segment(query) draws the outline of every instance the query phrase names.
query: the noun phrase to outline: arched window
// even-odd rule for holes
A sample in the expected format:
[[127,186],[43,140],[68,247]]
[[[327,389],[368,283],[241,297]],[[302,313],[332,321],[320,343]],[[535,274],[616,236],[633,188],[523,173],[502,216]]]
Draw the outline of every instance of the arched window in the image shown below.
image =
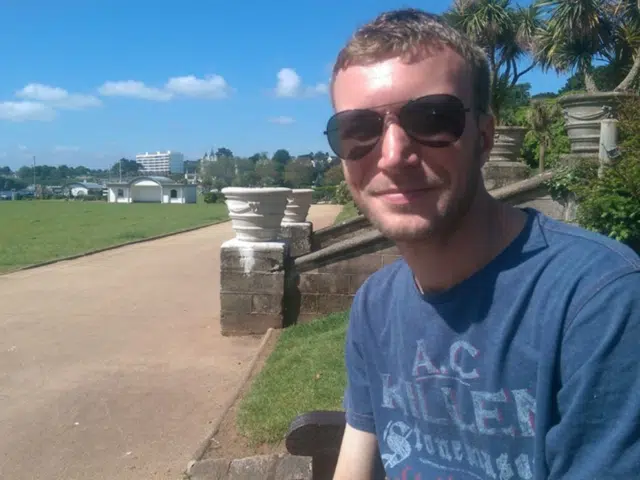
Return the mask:
[[117,197],[120,198],[124,197],[124,190],[122,188],[118,188],[117,193]]
[[170,198],[174,199],[177,198],[178,194],[177,196],[177,191],[176,189],[172,189],[170,192]]

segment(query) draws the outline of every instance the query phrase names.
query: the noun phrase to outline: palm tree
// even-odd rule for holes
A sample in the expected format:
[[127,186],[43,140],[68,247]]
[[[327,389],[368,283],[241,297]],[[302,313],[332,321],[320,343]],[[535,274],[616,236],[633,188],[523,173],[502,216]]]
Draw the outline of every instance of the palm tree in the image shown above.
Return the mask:
[[598,88],[593,78],[594,60],[601,60],[622,69],[629,69],[625,77],[613,91],[628,91],[640,72],[640,15],[639,0],[544,0],[537,5],[546,18],[545,24],[539,28],[534,37],[534,57],[544,69],[553,68],[560,73],[579,71],[584,77],[585,85],[588,92],[597,92]]
[[516,85],[521,77],[537,66],[535,58],[522,70],[518,69],[519,61],[532,53],[534,37],[542,26],[539,16],[539,8],[536,4],[528,7],[513,7],[510,0],[455,0],[451,8],[442,15],[446,21],[484,49],[489,60],[492,84],[491,107],[497,121],[500,125],[500,112],[508,95],[508,90]]
[[545,166],[545,153],[547,148],[551,146],[551,128],[560,111],[556,103],[539,100],[533,100],[527,113],[527,120],[532,134],[539,144],[539,173],[543,173]]

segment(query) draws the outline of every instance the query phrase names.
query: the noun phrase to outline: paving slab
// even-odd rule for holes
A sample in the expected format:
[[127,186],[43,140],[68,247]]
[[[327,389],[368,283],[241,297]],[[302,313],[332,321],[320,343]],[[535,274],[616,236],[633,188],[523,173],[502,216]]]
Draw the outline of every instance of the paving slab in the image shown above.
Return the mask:
[[[260,344],[260,337],[222,337],[219,332],[219,245],[234,236],[229,221],[211,227],[150,242],[138,244],[74,260],[0,276],[0,477],[14,480],[91,479],[179,479],[193,451],[210,430],[210,426],[233,391]],[[336,205],[319,205],[311,207],[310,218],[317,229],[330,225],[340,209]]]

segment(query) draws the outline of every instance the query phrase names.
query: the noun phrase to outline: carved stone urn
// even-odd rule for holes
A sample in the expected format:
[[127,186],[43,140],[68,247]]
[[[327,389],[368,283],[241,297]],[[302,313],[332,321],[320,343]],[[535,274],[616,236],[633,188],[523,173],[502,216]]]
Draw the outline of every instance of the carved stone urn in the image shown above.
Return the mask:
[[309,209],[312,201],[313,189],[293,189],[289,195],[282,223],[302,223],[306,221]]
[[634,96],[636,94],[621,92],[597,92],[591,93],[571,94],[559,97],[558,102],[563,109],[565,120],[565,125],[571,146],[571,153],[585,156],[598,157],[599,149],[601,120],[609,118],[615,118],[618,103]]
[[520,154],[526,133],[528,128],[517,126],[498,126],[495,128],[494,141],[494,145],[489,157],[489,161],[504,161],[515,162],[519,160]]
[[291,189],[282,187],[262,188],[228,187],[222,190],[232,223],[232,227],[236,235],[237,240],[252,242],[261,242],[278,241],[280,236],[281,224]]

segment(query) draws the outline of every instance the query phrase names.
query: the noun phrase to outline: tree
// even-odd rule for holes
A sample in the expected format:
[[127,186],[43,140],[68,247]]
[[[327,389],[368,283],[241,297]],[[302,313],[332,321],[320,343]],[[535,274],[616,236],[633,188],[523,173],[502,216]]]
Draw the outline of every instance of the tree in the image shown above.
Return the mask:
[[2,166],[4,167],[0,167],[0,175],[4,176],[8,176],[12,174],[13,173],[10,167],[6,166]]
[[536,47],[535,56],[545,71],[552,68],[561,73],[578,72],[583,80],[586,92],[598,92],[599,88],[595,76],[594,60],[603,59],[611,66],[608,77],[612,78],[624,72],[624,76],[612,90],[617,91],[629,91],[640,73],[640,13],[637,0],[549,0],[540,4],[547,21],[537,33],[535,43]]
[[122,173],[123,178],[139,175],[141,170],[141,165],[134,160],[130,160],[125,158],[121,158],[120,160],[114,163],[110,170],[112,175],[118,175]]
[[254,164],[261,160],[268,160],[268,156],[266,152],[258,152],[260,153],[256,153],[250,157],[249,158]]
[[263,160],[256,164],[256,173],[259,177],[261,186],[274,186],[281,185],[282,181],[282,174],[280,169],[280,165],[271,160]]
[[235,176],[236,176],[236,167],[234,159],[231,157],[222,156],[213,162],[204,162],[204,176],[210,176],[216,188],[223,188],[227,186],[231,186]]
[[12,178],[8,178],[0,176],[0,190],[3,191],[17,190],[21,190],[27,187],[27,182],[20,180]]
[[518,62],[532,53],[534,35],[541,25],[538,6],[534,4],[528,7],[513,7],[510,0],[456,0],[453,5],[443,16],[449,24],[464,34],[485,50],[489,63],[491,78],[491,109],[498,124],[502,122],[501,111],[510,91],[520,81],[521,77],[536,67],[536,60],[531,56],[530,64],[520,71],[518,68]]
[[223,147],[219,148],[218,148],[215,154],[216,158],[232,158],[233,154],[231,150],[227,148]]
[[529,125],[531,134],[539,142],[539,173],[543,173],[545,166],[545,150],[551,146],[552,134],[551,129],[555,119],[561,114],[556,102],[548,102],[537,100],[532,102],[528,112],[527,118]]
[[287,164],[284,170],[284,178],[285,184],[291,188],[307,187],[313,184],[314,172],[314,168],[312,162],[304,156],[303,158],[299,158]]
[[283,167],[291,160],[291,156],[289,152],[285,149],[279,149],[273,154],[272,159],[274,163]]
[[331,186],[337,185],[344,180],[344,173],[341,165],[335,165],[330,168],[326,171],[324,175],[323,180],[324,185]]

